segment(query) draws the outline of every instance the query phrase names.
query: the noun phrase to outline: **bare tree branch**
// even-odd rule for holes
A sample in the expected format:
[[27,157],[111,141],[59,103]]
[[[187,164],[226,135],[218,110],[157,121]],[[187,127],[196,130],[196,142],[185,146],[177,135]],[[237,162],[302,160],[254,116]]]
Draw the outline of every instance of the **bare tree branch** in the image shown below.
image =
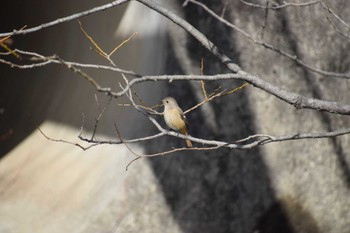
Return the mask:
[[[301,3],[293,3],[285,2],[284,0],[283,4],[273,3],[273,5],[271,6],[265,6],[252,3],[244,1],[245,0],[238,0],[241,2],[249,6],[259,8],[266,9],[279,10],[283,8],[290,7],[303,7],[312,5],[321,2],[321,0],[317,0]],[[268,2],[270,2],[269,0]]]
[[[292,105],[298,109],[311,109],[344,115],[350,115],[350,105],[337,102],[305,97],[296,93],[288,91],[280,87],[266,81],[256,75],[247,73],[241,69],[234,73],[211,75],[171,75],[149,76],[141,76],[141,77],[132,79],[121,91],[117,92],[112,91],[110,87],[103,87],[89,75],[81,70],[75,67],[74,63],[68,62],[56,56],[52,56],[50,57],[46,57],[47,60],[56,60],[52,63],[58,63],[64,65],[69,69],[83,77],[95,87],[98,92],[104,93],[115,98],[123,96],[129,91],[131,87],[139,83],[150,81],[160,81],[183,80],[196,80],[198,81],[203,80],[207,81],[228,80],[241,80],[251,84],[256,87],[263,90]],[[4,63],[9,64],[6,60]],[[0,62],[4,62],[1,58]],[[30,66],[26,66],[26,68],[30,68]]]
[[[274,136],[266,134],[260,134],[252,135],[234,142],[228,142],[212,140],[207,140],[187,135],[187,136],[174,132],[166,130],[160,126],[160,124],[152,117],[148,116],[151,121],[157,128],[161,132],[155,135],[130,140],[104,141],[92,139],[81,138],[82,140],[92,144],[86,147],[83,146],[78,143],[70,142],[65,140],[59,139],[54,139],[44,134],[42,130],[38,128],[38,131],[47,139],[52,141],[65,143],[73,145],[85,150],[89,149],[97,145],[106,144],[116,145],[119,144],[130,143],[143,142],[147,140],[152,140],[161,137],[165,135],[171,136],[182,139],[188,139],[194,142],[196,142],[202,145],[206,145],[211,147],[176,148],[168,151],[162,152],[146,155],[140,155],[140,157],[151,157],[163,155],[173,153],[178,151],[191,150],[209,150],[216,149],[222,147],[233,149],[245,150],[270,143],[286,141],[308,139],[318,139],[341,136],[343,135],[350,134],[350,128],[343,129],[329,132],[300,133],[295,133],[284,135],[278,136]],[[253,141],[248,143],[242,144],[248,141]]]
[[48,136],[38,127],[37,130],[47,139],[51,141],[63,143],[69,144],[80,148],[80,149],[84,150],[84,151],[89,149],[100,144],[102,143],[96,143],[90,144],[90,145],[85,147],[78,143],[72,142],[66,140],[60,139],[54,139]]
[[[59,57],[56,55],[50,56],[46,56],[33,52],[26,51],[18,49],[14,49],[13,51],[19,53],[17,54],[29,56],[30,57],[23,57],[22,55],[22,60],[26,59],[36,63],[26,64],[16,64],[12,62],[2,59],[0,59],[0,63],[6,64],[10,66],[11,67],[15,67],[21,69],[29,69],[39,67],[50,64],[61,64],[62,62],[57,59]],[[97,69],[108,70],[120,73],[125,74],[131,75],[137,77],[142,77],[142,75],[129,70],[122,69],[117,67],[103,65],[93,64],[89,64],[74,62],[65,61],[65,64],[68,65],[83,68],[88,68]],[[7,52],[6,54],[1,54],[4,55],[11,55]]]
[[322,0],[320,1],[322,6],[327,12],[333,16],[340,22],[341,22],[342,25],[349,29],[350,29],[350,24],[346,22],[338,15],[326,4],[324,0]]
[[39,31],[45,28],[51,27],[59,24],[71,21],[75,19],[81,18],[88,15],[92,14],[109,9],[110,8],[120,5],[126,2],[131,1],[129,0],[117,0],[110,3],[97,7],[93,8],[89,10],[74,14],[66,17],[60,18],[50,22],[42,24],[38,26],[22,30],[14,30],[13,32],[1,33],[0,32],[0,37],[4,37],[16,35],[23,35]]
[[[307,64],[296,56],[296,55],[291,54],[283,50],[263,41],[253,38],[254,37],[242,29],[238,27],[232,23],[223,18],[217,14],[204,4],[195,0],[188,0],[188,2],[190,2],[199,6],[215,18],[229,27],[240,33],[240,34],[244,36],[254,43],[258,45],[262,46],[267,49],[271,50],[277,53],[294,61],[298,64],[313,72],[326,76],[348,79],[350,78],[350,71],[346,73],[340,73],[329,71],[325,71],[311,66],[311,65]],[[318,3],[320,0],[316,1],[312,3]]]

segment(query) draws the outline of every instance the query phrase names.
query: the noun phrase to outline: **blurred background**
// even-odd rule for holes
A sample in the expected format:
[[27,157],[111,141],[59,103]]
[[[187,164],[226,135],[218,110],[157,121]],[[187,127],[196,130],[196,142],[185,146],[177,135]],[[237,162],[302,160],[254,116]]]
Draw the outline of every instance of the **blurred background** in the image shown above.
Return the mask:
[[[246,151],[222,149],[215,151],[189,151],[137,161],[125,170],[128,163],[135,157],[125,145],[100,145],[85,151],[72,145],[48,140],[38,131],[37,126],[49,137],[84,144],[77,138],[82,124],[82,113],[86,116],[84,130],[85,137],[90,137],[101,109],[107,108],[97,127],[97,138],[117,141],[114,122],[125,139],[149,135],[157,132],[153,125],[134,109],[117,105],[128,101],[122,98],[110,100],[97,92],[87,81],[60,65],[53,65],[27,70],[21,70],[0,64],[0,233],[43,232],[47,233],[76,232],[265,232],[324,232],[349,233],[350,219],[350,173],[349,136],[334,138],[276,143]],[[228,72],[211,55],[182,30],[142,5],[135,1],[80,19],[84,28],[107,53],[136,31],[136,36],[116,52],[112,57],[118,67],[144,74],[200,74],[200,59],[204,59],[204,74],[211,74]],[[333,130],[348,126],[349,118],[307,110],[299,111],[256,88],[249,86],[238,92],[216,100],[188,114],[191,135],[209,139],[234,141],[256,133],[267,133],[272,135]],[[216,12],[221,13],[231,22],[318,67],[337,72],[346,72],[350,62],[348,41],[339,35],[325,17],[325,10],[318,4],[303,8],[286,8],[280,11],[270,11],[266,19],[266,10],[251,7],[239,1],[224,1],[203,1]],[[182,1],[158,1],[194,25],[244,69],[287,89],[311,97],[345,102],[349,100],[349,81],[314,74],[284,57],[257,46],[211,17],[201,8],[192,4],[182,7]],[[12,47],[35,52],[48,56],[56,54],[65,60],[93,64],[108,64],[91,49],[92,45],[81,31],[76,20],[26,35],[13,37]],[[31,27],[103,4],[109,1],[89,1],[79,2],[50,0],[33,2],[23,1],[7,2],[0,10],[0,32],[7,32],[24,26]],[[148,105],[156,105],[166,96],[174,96],[184,110],[203,100],[201,84],[193,81],[142,83],[134,89]],[[130,145],[136,153],[149,154],[184,145],[182,140],[166,137],[150,142]],[[85,71],[103,86],[118,90],[122,78],[120,74],[109,71],[86,69]],[[208,93],[218,88],[232,89],[243,84],[236,81],[206,82]],[[349,1],[340,1],[329,6],[346,20],[350,21]],[[157,117],[158,121],[164,126],[163,118]],[[256,1],[264,6],[265,1]]]

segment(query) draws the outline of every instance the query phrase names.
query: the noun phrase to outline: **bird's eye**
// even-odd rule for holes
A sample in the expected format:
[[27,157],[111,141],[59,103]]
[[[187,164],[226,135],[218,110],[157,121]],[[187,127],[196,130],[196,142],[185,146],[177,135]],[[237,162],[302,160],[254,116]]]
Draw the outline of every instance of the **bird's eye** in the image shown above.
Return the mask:
[[166,102],[167,103],[169,103],[168,99]]

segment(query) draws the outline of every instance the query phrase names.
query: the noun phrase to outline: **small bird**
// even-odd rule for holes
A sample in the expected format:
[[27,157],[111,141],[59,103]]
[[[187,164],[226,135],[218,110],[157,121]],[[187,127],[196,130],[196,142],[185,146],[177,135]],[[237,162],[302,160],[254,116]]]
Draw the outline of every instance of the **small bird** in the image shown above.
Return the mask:
[[[188,122],[182,110],[178,105],[175,99],[171,97],[168,97],[162,100],[164,107],[164,119],[168,127],[169,127],[174,130],[180,131],[183,135],[188,135],[187,130],[188,132]],[[192,144],[190,140],[186,139],[186,143],[187,147],[192,147]]]

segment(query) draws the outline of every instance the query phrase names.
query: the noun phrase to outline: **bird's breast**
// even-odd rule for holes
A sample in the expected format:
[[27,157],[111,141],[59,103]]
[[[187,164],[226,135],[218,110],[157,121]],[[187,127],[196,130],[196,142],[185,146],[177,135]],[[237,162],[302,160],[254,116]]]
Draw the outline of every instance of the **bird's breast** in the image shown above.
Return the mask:
[[168,126],[174,130],[179,130],[185,127],[185,123],[181,116],[180,112],[176,109],[173,109],[165,111],[164,116],[165,121]]

